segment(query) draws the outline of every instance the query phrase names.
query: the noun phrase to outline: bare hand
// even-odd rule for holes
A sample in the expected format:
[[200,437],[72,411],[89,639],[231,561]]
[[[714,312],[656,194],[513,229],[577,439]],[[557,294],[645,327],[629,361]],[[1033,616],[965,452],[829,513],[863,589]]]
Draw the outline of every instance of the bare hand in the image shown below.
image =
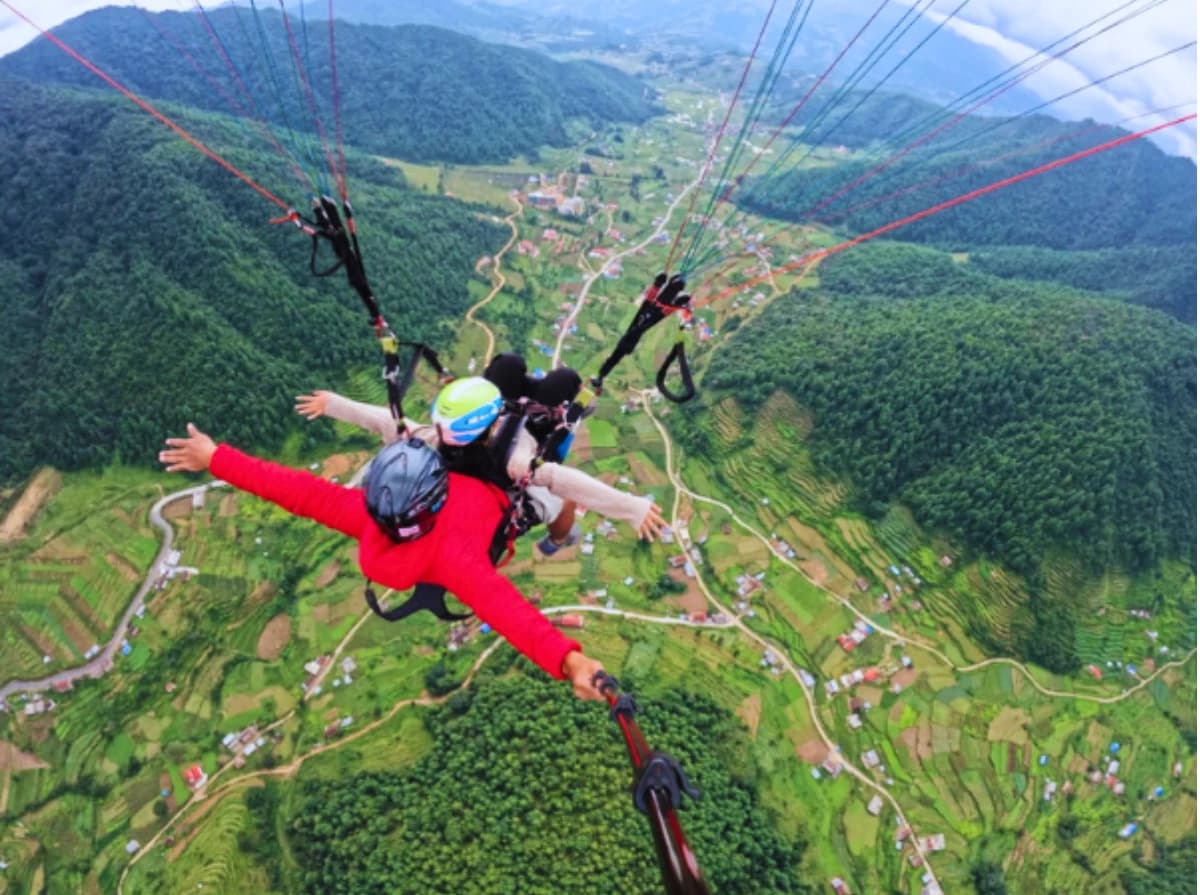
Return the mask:
[[201,431],[191,422],[187,424],[188,438],[168,438],[165,443],[171,448],[159,452],[159,460],[166,465],[166,472],[200,472],[208,469],[217,444],[207,435]]
[[564,660],[562,668],[564,676],[572,683],[575,695],[580,699],[596,701],[606,701],[605,697],[592,682],[598,673],[604,671],[604,666],[599,661],[590,658],[578,651],[570,651]]
[[311,421],[324,416],[326,412],[330,392],[318,390],[306,395],[296,397],[295,409],[297,413]]
[[652,503],[650,508],[638,529],[638,538],[653,542],[660,537],[667,526],[660,506]]

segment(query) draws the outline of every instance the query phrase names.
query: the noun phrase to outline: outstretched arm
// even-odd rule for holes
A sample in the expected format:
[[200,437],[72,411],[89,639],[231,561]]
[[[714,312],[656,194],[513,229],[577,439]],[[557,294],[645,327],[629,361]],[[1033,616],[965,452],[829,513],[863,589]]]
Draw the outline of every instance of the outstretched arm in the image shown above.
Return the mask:
[[488,564],[463,562],[455,564],[441,575],[442,583],[475,612],[479,619],[492,627],[514,647],[554,678],[571,680],[577,696],[587,699],[601,699],[601,695],[590,682],[597,670],[603,669],[600,663],[583,655],[580,643],[561,634],[544,615],[528,602],[510,581]]
[[[666,525],[660,509],[652,500],[620,491],[577,469],[555,463],[543,463],[533,472],[532,483],[545,487],[556,496],[592,510],[608,518],[626,521],[638,532],[640,538],[655,539]],[[509,457],[507,472],[514,481],[520,481],[536,456],[536,440],[525,430],[521,430]]]
[[[357,426],[367,431],[377,433],[387,444],[398,439],[400,433],[388,407],[368,404],[351,400],[334,392],[319,390],[306,395],[297,396],[295,408],[298,414],[312,420],[325,416]],[[406,419],[404,423],[406,430],[411,430],[415,424]]]
[[277,504],[294,515],[312,519],[332,529],[353,537],[361,535],[368,518],[361,490],[338,485],[307,473],[253,457],[224,444],[217,446],[210,437],[189,422],[188,438],[167,438],[168,449],[160,452],[159,458],[167,467],[168,472],[187,471],[198,472],[206,470],[237,488]]

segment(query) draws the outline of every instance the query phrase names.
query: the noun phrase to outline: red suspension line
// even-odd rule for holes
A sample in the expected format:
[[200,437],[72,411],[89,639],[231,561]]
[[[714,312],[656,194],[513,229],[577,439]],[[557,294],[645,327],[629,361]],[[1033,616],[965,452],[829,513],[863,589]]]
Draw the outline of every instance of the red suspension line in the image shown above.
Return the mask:
[[850,248],[1001,189],[1170,128],[1197,119],[1196,112],[1140,131],[1120,137],[1044,164],[977,189],[910,215],[833,246],[815,251],[768,273],[695,302],[694,307],[699,308],[731,296],[780,274],[785,273],[842,252]]
[[844,57],[862,36],[891,0],[883,0],[860,29],[845,46],[829,66],[824,70],[797,105],[791,111],[767,141],[760,153],[755,156],[742,174],[732,180],[719,201],[727,202],[736,185],[746,178],[759,160],[764,157],[777,138],[807,104],[812,97]]
[[264,198],[286,211],[290,211],[290,206],[222,157],[187,130],[116,80],[53,34],[39,26],[7,0],[0,0],[1,4],[94,74],[135,104],[165,125],[203,154],[252,188]]
[[347,166],[344,147],[344,138],[340,89],[339,85],[334,24],[334,0],[328,0],[328,10],[331,72],[335,120],[336,142],[340,175],[337,179],[343,202],[348,202],[348,183]]
[[[313,190],[310,180],[289,152],[283,147],[238,71],[237,67],[214,28],[199,0],[194,0],[197,15],[205,28],[210,41],[222,57],[232,79],[248,102],[253,112],[247,111],[236,98],[230,96],[206,74],[206,79],[215,86],[230,105],[246,118],[253,121],[261,134],[287,163],[304,188],[309,191]],[[179,50],[190,58],[184,46],[180,45]],[[154,18],[146,12],[147,18]]]
[[[947,121],[936,127],[866,172],[847,185],[836,191],[802,213],[801,217],[809,217],[850,193],[918,148],[955,125],[983,106],[991,102],[1051,64],[1083,45],[1129,20],[1129,17],[1111,23],[1094,33],[1047,57],[1026,71],[1018,74],[997,89]],[[1143,12],[1157,4],[1151,3]]]

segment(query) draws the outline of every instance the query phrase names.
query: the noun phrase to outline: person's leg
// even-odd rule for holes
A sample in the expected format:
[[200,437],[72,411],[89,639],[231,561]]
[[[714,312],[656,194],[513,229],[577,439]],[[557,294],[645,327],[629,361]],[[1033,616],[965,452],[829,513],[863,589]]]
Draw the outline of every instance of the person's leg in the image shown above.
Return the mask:
[[547,524],[548,536],[558,544],[563,544],[569,537],[575,522],[576,503],[568,500],[563,502],[563,506],[558,515]]

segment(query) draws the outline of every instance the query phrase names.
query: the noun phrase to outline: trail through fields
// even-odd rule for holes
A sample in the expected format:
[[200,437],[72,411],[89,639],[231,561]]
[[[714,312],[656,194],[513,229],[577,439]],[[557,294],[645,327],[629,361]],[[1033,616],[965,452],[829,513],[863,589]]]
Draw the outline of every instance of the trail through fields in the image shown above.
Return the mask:
[[[492,357],[495,351],[495,334],[489,326],[476,318],[476,314],[490,303],[503,289],[507,282],[502,270],[502,258],[518,240],[519,230],[516,224],[516,218],[520,216],[524,207],[518,198],[510,196],[516,208],[504,221],[511,229],[510,239],[495,255],[492,262],[493,287],[487,296],[470,308],[465,315],[465,320],[481,328],[487,337],[487,348],[481,367]],[[485,259],[482,259],[475,269],[479,271]]]

